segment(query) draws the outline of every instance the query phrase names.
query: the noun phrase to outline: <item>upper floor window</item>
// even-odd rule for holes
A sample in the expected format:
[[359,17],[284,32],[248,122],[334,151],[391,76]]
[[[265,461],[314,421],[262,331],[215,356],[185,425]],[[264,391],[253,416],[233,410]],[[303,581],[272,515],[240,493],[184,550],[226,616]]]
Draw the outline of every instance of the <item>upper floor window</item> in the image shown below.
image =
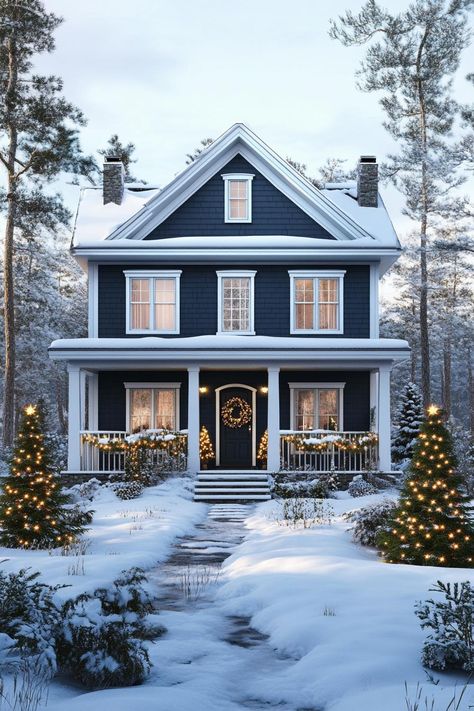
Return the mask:
[[247,334],[254,334],[254,283],[255,271],[226,271],[217,273],[218,279],[218,333]]
[[224,181],[225,205],[225,222],[229,223],[233,222],[242,223],[248,223],[252,222],[252,185],[253,175],[236,173],[238,174],[227,174],[221,175]]
[[179,429],[179,401],[180,383],[125,383],[127,394],[127,431],[134,433],[157,429],[175,430]]
[[181,271],[155,271],[151,272],[141,271],[125,271],[127,296],[126,311],[126,333],[146,333],[175,334],[179,333],[179,282]]
[[343,333],[343,280],[345,271],[290,271],[291,291],[291,333],[305,333],[309,334],[316,333]]

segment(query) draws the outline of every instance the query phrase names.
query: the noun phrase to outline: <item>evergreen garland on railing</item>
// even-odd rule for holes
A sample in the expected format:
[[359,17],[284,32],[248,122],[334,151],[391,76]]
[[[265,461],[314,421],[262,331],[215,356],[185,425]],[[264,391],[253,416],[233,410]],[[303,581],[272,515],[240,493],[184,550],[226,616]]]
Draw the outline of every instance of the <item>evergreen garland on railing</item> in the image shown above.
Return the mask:
[[318,436],[314,432],[314,436],[307,436],[312,433],[290,434],[282,435],[283,440],[295,445],[296,449],[307,452],[328,452],[333,447],[343,451],[347,451],[353,453],[362,453],[368,451],[366,450],[378,444],[378,435],[374,432],[370,432],[362,433],[353,438],[344,437],[343,435],[328,433]]

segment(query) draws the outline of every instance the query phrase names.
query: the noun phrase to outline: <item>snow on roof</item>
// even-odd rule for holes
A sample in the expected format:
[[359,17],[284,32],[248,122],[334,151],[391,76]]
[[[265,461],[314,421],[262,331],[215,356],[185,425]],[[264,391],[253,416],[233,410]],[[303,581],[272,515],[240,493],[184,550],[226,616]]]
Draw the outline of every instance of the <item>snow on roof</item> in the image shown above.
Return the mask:
[[51,350],[157,350],[210,350],[214,349],[223,350],[245,350],[254,349],[265,350],[272,349],[313,350],[311,351],[328,350],[334,353],[341,350],[364,350],[389,351],[398,350],[409,351],[409,346],[406,340],[382,338],[373,339],[365,338],[311,338],[233,335],[223,334],[176,338],[169,338],[152,336],[148,337],[124,338],[90,338],[62,339],[53,341],[50,347]]
[[399,241],[387,210],[379,192],[378,199],[378,207],[374,208],[370,207],[361,207],[357,201],[357,190],[352,185],[348,188],[344,183],[342,188],[326,188],[320,191],[371,235],[377,239],[378,243],[384,246],[399,247]]
[[103,204],[103,198],[102,187],[88,187],[81,190],[73,234],[73,245],[88,244],[91,242],[103,241],[119,226],[136,213],[153,197],[160,191],[156,188],[145,189],[142,184],[139,189],[126,185],[124,191],[123,199],[120,205],[113,203]]

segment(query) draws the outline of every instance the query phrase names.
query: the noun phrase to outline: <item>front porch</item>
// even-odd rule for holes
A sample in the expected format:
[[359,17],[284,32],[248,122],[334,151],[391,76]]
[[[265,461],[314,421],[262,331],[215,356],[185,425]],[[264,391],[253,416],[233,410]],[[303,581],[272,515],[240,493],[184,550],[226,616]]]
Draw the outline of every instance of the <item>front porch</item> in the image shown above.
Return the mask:
[[[311,368],[307,363],[297,368],[294,364],[235,368],[195,365],[179,370],[164,367],[160,363],[160,369],[123,370],[112,363],[95,368],[69,364],[69,433],[68,474],[106,474],[124,471],[126,451],[109,443],[125,442],[141,432],[158,438],[162,429],[182,443],[178,452],[161,445],[149,451],[150,462],[165,471],[198,473],[227,472],[329,472],[353,474],[369,471],[390,472],[390,364],[379,364],[367,369],[353,362],[337,369],[330,363]],[[215,456],[205,464],[200,458],[200,431],[203,426],[208,430]],[[246,417],[240,422],[241,410],[237,407],[232,422],[223,422],[223,408],[231,398],[245,404]],[[266,441],[262,457],[262,442],[265,437]]]

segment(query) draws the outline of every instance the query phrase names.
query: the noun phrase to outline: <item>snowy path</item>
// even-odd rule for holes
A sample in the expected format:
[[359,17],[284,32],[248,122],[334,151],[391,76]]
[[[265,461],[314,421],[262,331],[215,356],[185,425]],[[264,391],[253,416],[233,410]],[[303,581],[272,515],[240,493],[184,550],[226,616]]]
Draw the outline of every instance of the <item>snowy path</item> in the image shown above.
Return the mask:
[[266,709],[277,708],[281,711],[318,711],[285,704],[273,705],[260,697],[256,690],[266,675],[279,675],[295,660],[279,656],[267,643],[267,638],[249,626],[249,619],[242,617],[228,617],[215,597],[220,584],[219,575],[220,566],[245,536],[244,520],[254,511],[250,506],[224,504],[211,506],[206,520],[197,526],[195,534],[177,543],[173,552],[165,564],[151,573],[150,580],[157,585],[157,605],[167,633],[158,640],[152,651],[154,669],[146,687],[154,686],[153,709],[160,711],[235,711],[239,709]]

